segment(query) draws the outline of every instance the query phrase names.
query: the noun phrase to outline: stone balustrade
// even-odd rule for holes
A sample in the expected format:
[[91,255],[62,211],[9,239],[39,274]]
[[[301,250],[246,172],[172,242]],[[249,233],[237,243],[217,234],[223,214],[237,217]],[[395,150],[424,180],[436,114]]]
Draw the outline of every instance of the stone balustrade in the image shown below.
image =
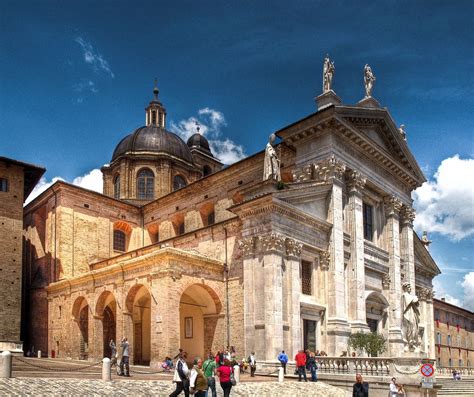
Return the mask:
[[461,376],[474,375],[474,367],[471,366],[467,367],[463,366],[459,366],[443,367],[437,366],[436,370],[438,375],[452,375],[453,370],[459,371],[461,375]]
[[393,358],[366,357],[362,358],[356,357],[339,357],[317,356],[316,360],[318,364],[318,372],[321,373],[350,374],[354,374],[359,373],[363,375],[371,375],[375,376],[388,375],[390,374],[390,365],[393,361]]

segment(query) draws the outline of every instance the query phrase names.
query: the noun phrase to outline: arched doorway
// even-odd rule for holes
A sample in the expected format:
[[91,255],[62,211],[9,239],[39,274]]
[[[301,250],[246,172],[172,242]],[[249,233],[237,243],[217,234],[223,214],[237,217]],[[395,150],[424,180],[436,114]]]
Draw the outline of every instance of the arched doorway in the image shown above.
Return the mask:
[[101,318],[102,326],[103,348],[103,357],[111,357],[112,352],[109,345],[112,339],[117,345],[116,336],[116,311],[117,306],[115,298],[113,294],[108,291],[104,291],[100,296],[97,302],[96,309],[96,315]]
[[151,349],[151,297],[146,287],[142,285],[135,285],[129,292],[127,299],[127,308],[131,316],[133,324],[133,338],[130,342],[132,347],[133,361],[135,365],[150,365]]
[[373,291],[366,291],[366,320],[371,332],[376,332],[384,335],[387,327],[387,308],[389,307],[389,303],[385,296],[379,292]]
[[83,297],[78,297],[73,306],[72,314],[76,324],[77,329],[73,331],[73,334],[80,336],[73,342],[76,346],[73,346],[73,351],[77,352],[80,359],[88,359],[89,347],[88,329],[89,325],[89,306],[87,300]]
[[207,352],[212,349],[216,333],[219,317],[222,307],[219,299],[216,293],[210,287],[200,284],[193,284],[187,288],[183,293],[180,300],[180,346],[188,353],[188,357],[192,358],[197,356],[204,357]]

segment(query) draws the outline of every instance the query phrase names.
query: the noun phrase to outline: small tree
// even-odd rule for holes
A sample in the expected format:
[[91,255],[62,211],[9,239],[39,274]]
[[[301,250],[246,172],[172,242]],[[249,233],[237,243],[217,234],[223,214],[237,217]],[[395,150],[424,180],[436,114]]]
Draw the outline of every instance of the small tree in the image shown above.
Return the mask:
[[365,350],[370,357],[375,357],[382,353],[386,351],[386,339],[383,335],[376,333],[368,333],[358,332],[353,334],[349,337],[348,346],[356,350]]

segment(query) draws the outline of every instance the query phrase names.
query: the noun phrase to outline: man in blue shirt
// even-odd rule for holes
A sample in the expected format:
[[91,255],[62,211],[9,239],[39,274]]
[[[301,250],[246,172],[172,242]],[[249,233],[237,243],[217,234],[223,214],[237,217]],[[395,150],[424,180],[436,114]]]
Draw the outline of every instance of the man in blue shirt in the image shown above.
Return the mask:
[[278,354],[278,359],[280,362],[284,370],[284,374],[286,375],[286,366],[288,361],[288,357],[284,350],[283,349],[279,355]]

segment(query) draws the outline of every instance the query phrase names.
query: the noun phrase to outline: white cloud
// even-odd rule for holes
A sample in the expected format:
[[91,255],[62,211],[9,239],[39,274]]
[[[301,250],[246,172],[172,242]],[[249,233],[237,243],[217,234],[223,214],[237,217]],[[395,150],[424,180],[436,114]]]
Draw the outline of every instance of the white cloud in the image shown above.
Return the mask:
[[83,51],[84,57],[84,61],[92,66],[95,72],[99,72],[102,71],[110,75],[111,79],[115,77],[111,69],[109,64],[103,57],[103,56],[95,51],[91,43],[82,38],[83,37],[77,36],[74,41],[78,43],[81,47]]
[[440,299],[445,298],[446,302],[450,303],[457,306],[462,306],[462,302],[460,299],[456,298],[451,295],[447,293],[442,283],[439,279],[434,279],[433,282],[433,287],[435,294],[435,298]]
[[244,158],[245,154],[243,146],[237,144],[230,139],[222,137],[222,133],[221,129],[227,125],[225,118],[222,112],[206,107],[198,111],[198,116],[192,116],[176,123],[172,121],[169,129],[181,137],[185,141],[197,131],[196,121],[199,123],[200,133],[208,139],[212,151],[215,157],[216,157],[225,164],[231,164]]
[[97,93],[98,89],[93,81],[89,80],[82,80],[81,82],[76,84],[73,86],[74,90],[75,91],[80,93],[85,91],[89,91],[93,93]]
[[442,161],[433,179],[425,183],[414,192],[414,205],[417,211],[417,215],[415,219],[415,228],[419,231],[437,232],[448,237],[455,242],[474,235],[474,159],[461,159],[456,155]]
[[[83,176],[79,176],[73,179],[72,184],[87,189],[95,191],[102,193],[103,191],[102,172],[98,169],[94,169]],[[58,176],[53,178],[49,181],[44,177],[42,177],[38,184],[35,187],[25,202],[25,206],[27,204],[46,190],[57,181],[65,181],[65,179]]]
[[474,311],[474,271],[471,271],[464,276],[464,279],[461,284],[464,290],[464,302],[463,307],[471,311]]

